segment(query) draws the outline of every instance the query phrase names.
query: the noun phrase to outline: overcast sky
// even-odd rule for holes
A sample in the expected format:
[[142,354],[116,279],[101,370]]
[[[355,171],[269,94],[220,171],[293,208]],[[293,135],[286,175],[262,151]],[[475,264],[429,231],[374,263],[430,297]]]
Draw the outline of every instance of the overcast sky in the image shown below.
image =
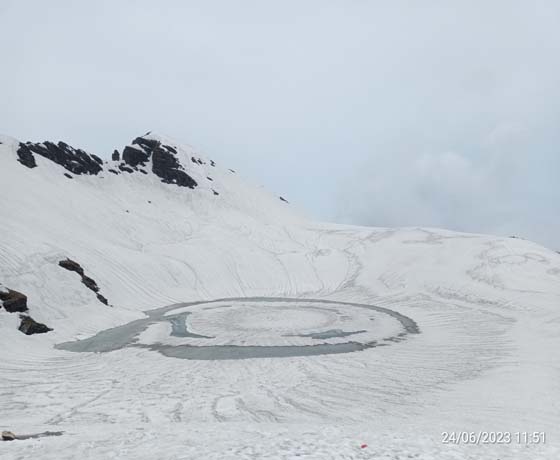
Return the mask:
[[469,231],[523,236],[560,250],[560,1],[369,1],[361,0],[203,1],[115,1],[0,0],[0,132],[25,140],[62,140],[103,156],[150,129],[196,146],[201,152],[277,192],[319,219],[376,226],[434,226]]

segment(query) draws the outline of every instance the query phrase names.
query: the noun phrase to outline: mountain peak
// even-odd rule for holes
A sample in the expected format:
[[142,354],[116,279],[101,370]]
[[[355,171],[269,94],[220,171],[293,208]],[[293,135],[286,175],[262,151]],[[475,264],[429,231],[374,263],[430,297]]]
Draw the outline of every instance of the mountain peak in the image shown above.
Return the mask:
[[122,156],[117,149],[112,154],[110,161],[104,161],[98,156],[73,147],[63,141],[53,142],[49,141],[39,142],[14,142],[18,162],[31,169],[38,167],[37,156],[45,158],[62,167],[72,174],[77,175],[97,175],[105,171],[118,175],[124,173],[133,173],[138,172],[144,174],[153,173],[164,183],[192,189],[198,187],[198,182],[188,171],[193,165],[200,166],[205,165],[216,166],[213,161],[207,161],[199,157],[192,148],[186,146],[178,147],[176,143],[164,137],[147,132],[146,134],[137,137],[122,150]]

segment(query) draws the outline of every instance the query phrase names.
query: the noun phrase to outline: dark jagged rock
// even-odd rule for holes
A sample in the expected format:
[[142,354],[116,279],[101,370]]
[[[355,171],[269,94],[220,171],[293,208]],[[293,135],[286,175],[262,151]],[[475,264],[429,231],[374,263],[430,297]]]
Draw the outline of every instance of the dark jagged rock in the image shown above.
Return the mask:
[[198,184],[195,180],[182,170],[182,166],[173,154],[161,148],[157,147],[152,151],[152,169],[155,174],[162,179],[163,183],[170,183],[194,189]]
[[31,168],[36,166],[34,154],[42,156],[60,165],[72,173],[78,175],[84,174],[95,175],[102,171],[102,160],[97,156],[88,154],[84,151],[80,149],[76,149],[63,142],[58,142],[57,144],[47,141],[43,143],[32,143],[20,144],[17,152],[20,162],[26,166]]
[[[149,174],[143,167],[152,159],[152,170],[163,182],[193,189],[198,186],[196,180],[187,173],[184,167],[177,158],[178,151],[175,146],[164,144],[157,140],[141,136],[134,139],[131,145],[125,147],[121,155],[118,150],[114,150],[111,160],[119,162],[118,166],[106,169],[110,173],[118,175],[122,172],[130,173],[139,172],[143,174]],[[96,175],[103,170],[103,160],[97,156],[88,154],[82,150],[74,148],[63,142],[54,143],[50,142],[38,143],[27,142],[20,143],[17,151],[18,161],[29,168],[33,168],[37,166],[35,155],[40,155],[64,167],[70,173],[64,173],[67,178],[72,179],[74,175],[88,174]],[[192,161],[196,164],[201,165],[206,164],[202,159],[193,156]],[[216,165],[212,161],[212,166]]]
[[44,324],[39,323],[34,320],[29,316],[25,315],[20,315],[21,322],[18,329],[22,332],[27,335],[46,333],[53,330]]
[[81,281],[85,286],[96,294],[98,300],[106,305],[108,305],[107,299],[99,293],[99,288],[95,280],[86,275],[84,270],[79,263],[78,263],[68,258],[59,262],[59,266],[68,270],[76,273],[80,275]]
[[24,312],[28,310],[27,303],[27,296],[17,291],[5,288],[4,290],[0,289],[0,306],[3,306],[7,311],[11,313],[16,312]]
[[279,199],[284,202],[287,203],[289,203],[286,199],[281,196],[280,195]]
[[177,150],[175,148],[168,145],[162,144],[161,147],[169,151],[174,154],[177,154]]
[[203,165],[206,163],[199,158],[196,158],[193,156],[192,155],[191,160],[192,162],[199,165]]
[[134,171],[134,170],[128,167],[123,164],[121,164],[118,166],[120,170],[124,172],[133,173]]
[[216,190],[212,189],[213,194],[216,196],[220,195],[219,194]]
[[207,178],[209,181],[213,181],[213,179],[212,178],[207,176]]
[[[152,161],[152,171],[165,183],[193,189],[198,186],[197,182],[187,171],[184,165],[179,160],[177,146],[165,144],[155,139],[149,138],[149,133],[133,140],[131,145],[126,146],[121,153],[115,149],[112,154],[112,161],[117,162],[113,165],[97,156],[72,147],[64,142],[53,143],[48,141],[41,143],[26,142],[19,144],[17,152],[19,162],[29,168],[37,168],[36,154],[44,157],[65,168],[69,172],[64,174],[66,178],[73,179],[75,175],[96,175],[105,170],[112,174],[119,175],[124,172],[131,174],[138,172],[145,175],[149,173],[146,167],[150,160]],[[191,161],[198,165],[205,165],[208,163],[192,155]],[[211,166],[215,166],[215,161],[210,161]],[[104,170],[104,165],[108,166]],[[207,178],[212,181],[212,177]]]
[[1,434],[1,439],[4,441],[12,441],[17,439],[16,435],[13,432],[9,431],[3,431]]
[[[139,165],[145,165],[149,158],[149,153],[144,150],[129,146],[126,146],[123,151],[123,161],[130,166],[135,167]],[[142,145],[141,143],[137,145]]]
[[212,159],[210,162],[210,163],[212,167],[215,167],[215,163]]
[[143,137],[138,137],[132,141],[133,146],[134,145],[139,145],[145,148],[144,150],[145,150],[149,151],[154,149],[159,146],[159,142],[156,140],[151,139],[147,139]]
[[[121,171],[132,173],[137,170],[146,175],[146,171],[138,167],[145,166],[150,159],[152,160],[152,172],[161,178],[162,182],[190,188],[194,189],[198,184],[191,176],[186,173],[176,156],[178,150],[174,147],[169,145],[163,144],[157,140],[147,138],[142,136],[135,138],[132,142],[132,146],[128,146],[124,148],[122,156],[123,162],[118,166]],[[198,164],[203,164],[202,160],[192,157],[192,161]]]
[[17,151],[18,157],[18,161],[25,166],[31,169],[37,167],[35,159],[31,151],[27,145],[20,143]]
[[232,169],[230,169],[228,170],[232,173],[236,173],[236,171]]
[[100,294],[97,294],[97,299],[102,303],[105,305],[108,305],[108,301],[105,297]]
[[60,261],[59,262],[59,266],[66,269],[67,270],[75,272],[82,276],[84,275],[84,271],[80,264],[68,258],[67,259]]
[[95,292],[96,294],[99,290],[99,288],[96,283],[93,279],[89,277],[84,275],[83,277],[82,275],[82,283],[89,289]]

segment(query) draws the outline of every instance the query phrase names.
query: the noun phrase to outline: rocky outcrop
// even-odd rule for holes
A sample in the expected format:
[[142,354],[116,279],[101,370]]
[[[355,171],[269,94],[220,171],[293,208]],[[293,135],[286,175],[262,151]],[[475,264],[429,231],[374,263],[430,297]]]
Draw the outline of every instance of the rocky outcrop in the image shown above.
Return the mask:
[[108,305],[108,301],[104,296],[99,293],[99,287],[94,279],[86,275],[84,270],[79,263],[78,263],[68,258],[67,259],[59,261],[58,265],[66,270],[74,272],[78,274],[81,278],[81,282],[89,289],[95,293],[98,300],[105,305]]
[[11,313],[16,312],[24,312],[28,310],[27,303],[27,296],[17,291],[5,288],[0,285],[0,306],[3,306],[6,310]]
[[80,264],[72,260],[67,258],[67,259],[60,261],[59,262],[59,266],[73,272],[75,272],[82,276],[84,275],[84,271]]
[[[9,313],[22,312],[28,312],[27,301],[27,296],[19,292],[7,288],[0,283],[0,306],[3,306]],[[29,315],[20,315],[21,322],[18,329],[26,335],[30,335],[40,333],[45,333],[53,330],[42,323],[35,322]]]
[[102,165],[103,161],[95,155],[89,154],[80,149],[76,149],[63,142],[54,143],[48,141],[41,143],[20,143],[17,152],[19,162],[27,167],[32,168],[37,166],[34,155],[38,155],[47,158],[55,163],[60,165],[73,174],[80,175],[84,174],[93,175],[99,174],[103,169]]
[[[185,169],[187,165],[181,163],[178,157],[178,151],[176,146],[166,144],[156,139],[151,138],[147,134],[136,138],[122,150],[122,155],[118,150],[114,150],[111,157],[113,164],[108,163],[105,169],[103,160],[95,155],[87,153],[80,149],[76,149],[63,142],[56,143],[48,141],[40,143],[25,142],[19,144],[17,151],[18,161],[23,165],[29,168],[37,167],[36,155],[46,158],[63,167],[69,172],[64,175],[71,180],[76,175],[97,175],[105,170],[112,174],[119,175],[124,172],[131,174],[137,172],[148,174],[145,168],[151,161],[152,167],[152,172],[160,178],[162,182],[192,189],[197,187],[198,183]],[[203,159],[193,156],[190,161],[198,166],[208,164]],[[210,160],[209,164],[215,167],[215,162]]]
[[198,186],[197,182],[185,172],[183,165],[178,161],[176,148],[153,139],[143,137],[139,137],[133,140],[132,145],[125,147],[123,151],[123,162],[119,166],[119,170],[127,172],[139,171],[146,172],[138,167],[145,166],[151,158],[152,164],[152,171],[165,183],[172,184],[193,189]]
[[37,167],[36,161],[30,149],[26,148],[24,145],[23,149],[21,146],[25,144],[20,144],[20,147],[17,152],[18,156],[18,161],[23,165],[31,169]]
[[46,333],[53,330],[44,324],[37,322],[27,315],[20,315],[21,322],[18,329],[22,332],[27,335],[39,334]]

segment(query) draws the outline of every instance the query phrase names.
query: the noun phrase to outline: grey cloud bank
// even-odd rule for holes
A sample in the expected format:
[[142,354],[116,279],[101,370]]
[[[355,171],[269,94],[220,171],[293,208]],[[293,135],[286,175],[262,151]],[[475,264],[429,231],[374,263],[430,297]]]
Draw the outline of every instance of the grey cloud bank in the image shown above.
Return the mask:
[[0,131],[25,140],[61,139],[104,156],[149,129],[189,142],[211,157],[238,170],[321,219],[376,226],[436,226],[468,231],[519,235],[560,250],[560,159],[559,32],[560,4],[556,2],[492,2],[238,1],[149,1],[93,2],[0,0],[0,48],[2,52]]

